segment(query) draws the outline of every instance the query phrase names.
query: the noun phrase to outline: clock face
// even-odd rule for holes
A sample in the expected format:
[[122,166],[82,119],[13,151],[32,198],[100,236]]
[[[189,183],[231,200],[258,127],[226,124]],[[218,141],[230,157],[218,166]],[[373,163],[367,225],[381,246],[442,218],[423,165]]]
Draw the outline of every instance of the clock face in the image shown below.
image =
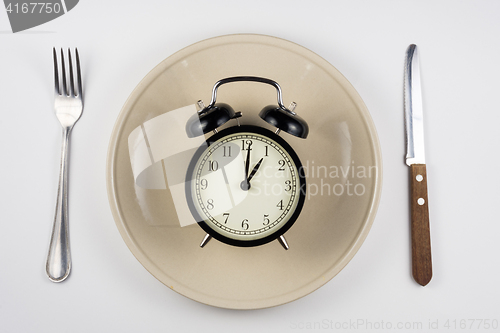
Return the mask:
[[303,206],[305,195],[305,180],[299,159],[291,147],[279,136],[272,132],[262,128],[253,126],[236,126],[224,130],[211,137],[208,141],[209,146],[200,148],[193,160],[188,171],[186,186],[187,198],[192,213],[201,227],[213,237],[228,244],[240,246],[252,246],[264,244],[275,239],[288,230],[297,218]]

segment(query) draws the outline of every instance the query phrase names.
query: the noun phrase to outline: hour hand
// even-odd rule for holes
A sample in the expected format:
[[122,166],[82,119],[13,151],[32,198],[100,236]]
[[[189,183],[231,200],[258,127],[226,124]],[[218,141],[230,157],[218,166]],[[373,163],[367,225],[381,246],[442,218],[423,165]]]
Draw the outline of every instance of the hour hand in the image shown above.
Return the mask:
[[263,161],[263,158],[261,158],[257,164],[255,166],[250,174],[247,178],[247,182],[249,183],[250,181],[256,173],[260,166]]

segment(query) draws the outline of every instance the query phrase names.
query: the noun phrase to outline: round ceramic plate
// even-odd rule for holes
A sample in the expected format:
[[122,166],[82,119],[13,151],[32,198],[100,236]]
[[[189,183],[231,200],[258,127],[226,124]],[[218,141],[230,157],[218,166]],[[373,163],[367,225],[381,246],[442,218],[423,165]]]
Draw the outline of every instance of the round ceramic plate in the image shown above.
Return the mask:
[[[355,254],[365,239],[374,219],[381,191],[381,154],[375,127],[361,98],[342,74],[318,55],[294,43],[273,37],[258,35],[229,35],[206,40],[187,47],[161,62],[140,82],[125,104],[117,120],[110,142],[107,167],[107,185],[110,203],[116,224],[129,249],[149,272],[171,289],[194,300],[214,306],[237,309],[253,309],[275,306],[295,300],[317,289],[339,273]],[[209,103],[213,84],[222,78],[240,75],[265,77],[277,81],[281,86],[285,106],[294,100],[297,104],[296,112],[308,122],[310,131],[307,139],[296,138],[285,133],[281,135],[294,149],[306,169],[307,193],[302,212],[292,228],[285,233],[290,249],[286,250],[276,241],[260,246],[248,248],[234,247],[212,239],[203,249],[199,245],[206,233],[197,225],[180,226],[170,191],[144,189],[134,184],[127,139],[132,130],[156,116],[192,104],[201,99]],[[251,82],[227,84],[219,90],[217,101],[226,103],[243,112],[242,123],[272,128],[257,116],[264,106],[276,103],[276,92],[269,86]]]

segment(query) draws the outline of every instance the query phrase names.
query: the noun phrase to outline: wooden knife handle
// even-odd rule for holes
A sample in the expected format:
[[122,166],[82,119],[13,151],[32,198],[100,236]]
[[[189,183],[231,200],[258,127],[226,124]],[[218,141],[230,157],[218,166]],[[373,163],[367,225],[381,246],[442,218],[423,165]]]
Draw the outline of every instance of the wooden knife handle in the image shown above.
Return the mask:
[[413,164],[410,172],[411,176],[410,180],[411,188],[411,229],[412,251],[412,270],[413,276],[416,282],[423,286],[428,284],[432,277],[432,264],[429,221],[428,200],[427,187],[426,164]]

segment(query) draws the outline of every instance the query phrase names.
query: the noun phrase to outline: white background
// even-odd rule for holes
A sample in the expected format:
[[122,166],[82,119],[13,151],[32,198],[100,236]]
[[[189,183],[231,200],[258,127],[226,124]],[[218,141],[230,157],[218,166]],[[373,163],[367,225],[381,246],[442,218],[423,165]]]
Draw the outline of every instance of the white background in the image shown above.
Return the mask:
[[[440,331],[495,331],[479,319],[498,324],[500,317],[499,259],[500,153],[498,96],[500,91],[500,1],[171,1],[106,1],[84,0],[64,16],[24,32],[12,34],[5,10],[0,9],[0,102],[1,202],[0,241],[0,331],[5,332],[206,332],[281,332],[324,331],[379,331],[400,326],[406,331]],[[251,311],[224,310],[197,303],[172,291],[149,274],[128,250],[115,225],[108,204],[105,181],[106,152],[115,120],[131,91],[154,66],[178,50],[203,39],[233,33],[259,33],[284,38],[316,52],[340,70],[359,92],[372,116],[378,132],[383,156],[383,191],[378,213],[371,231],[361,249],[343,271],[319,290],[294,302],[270,309]],[[73,269],[69,279],[58,285],[47,280],[44,269],[54,211],[61,141],[60,126],[53,113],[52,47],[79,47],[83,69],[85,96],[85,112],[71,135],[70,224]],[[404,163],[403,69],[405,48],[412,42],[419,46],[422,76],[434,276],[428,287],[421,287],[412,280],[410,258],[408,169]]]

